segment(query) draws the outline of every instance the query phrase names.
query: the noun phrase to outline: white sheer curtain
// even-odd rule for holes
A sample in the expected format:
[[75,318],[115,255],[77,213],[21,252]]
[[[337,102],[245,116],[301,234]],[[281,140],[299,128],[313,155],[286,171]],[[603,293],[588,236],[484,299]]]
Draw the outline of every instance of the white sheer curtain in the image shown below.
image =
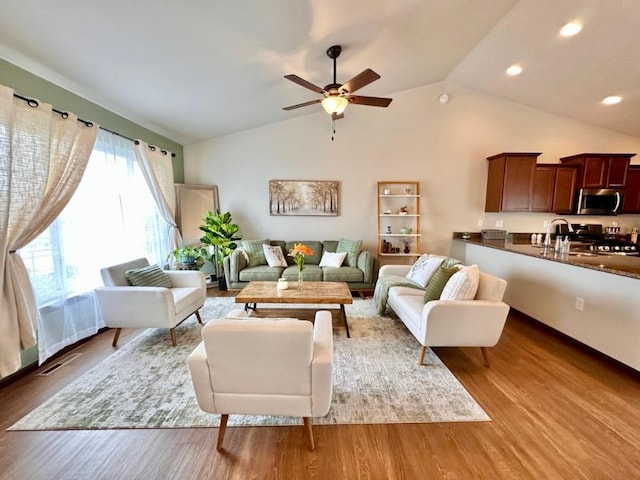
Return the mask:
[[141,140],[137,140],[134,146],[134,151],[143,175],[155,201],[160,214],[170,228],[169,233],[169,243],[172,250],[182,246],[182,239],[175,218],[176,204],[176,200],[173,171],[171,156],[168,152],[162,152],[158,147],[151,147]]
[[15,97],[12,89],[0,85],[0,333],[0,376],[6,376],[18,370],[21,365],[21,351],[34,345],[36,341],[36,324],[39,317],[33,289],[23,260],[16,251],[30,242],[47,228],[67,203],[80,181],[96,138],[97,124],[88,127],[72,114],[62,116],[52,111],[51,105],[34,102],[29,103]]
[[53,224],[43,234],[21,251],[34,286],[40,311],[38,346],[40,363],[64,347],[95,333],[104,325],[93,292],[94,287],[102,285],[99,271],[102,267],[139,257],[145,257],[163,267],[170,249],[168,243],[168,227],[159,215],[153,198],[136,161],[132,141],[100,129],[83,178],[74,196]]

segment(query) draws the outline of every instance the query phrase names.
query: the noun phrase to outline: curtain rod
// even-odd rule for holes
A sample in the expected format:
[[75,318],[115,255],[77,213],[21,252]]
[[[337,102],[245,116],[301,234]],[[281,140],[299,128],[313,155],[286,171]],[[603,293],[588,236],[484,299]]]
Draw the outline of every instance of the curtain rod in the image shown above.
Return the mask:
[[[38,108],[39,104],[38,100],[31,98],[25,97],[14,92],[14,97],[18,98],[26,102],[29,106],[33,108]],[[101,126],[98,127],[98,128],[115,135],[119,136],[128,140],[132,142],[137,145],[141,143],[139,140],[132,139],[128,137],[117,132],[115,132]],[[69,115],[68,112],[61,111],[57,109],[52,107],[52,111],[60,115],[63,119],[67,119]],[[78,117],[77,120],[83,124],[88,127],[92,127],[94,124],[93,122],[84,120]],[[157,147],[149,144],[149,148],[153,151],[155,151]],[[160,150],[161,154],[167,155],[169,152],[165,150]],[[172,152],[171,156],[176,158],[176,154]]]

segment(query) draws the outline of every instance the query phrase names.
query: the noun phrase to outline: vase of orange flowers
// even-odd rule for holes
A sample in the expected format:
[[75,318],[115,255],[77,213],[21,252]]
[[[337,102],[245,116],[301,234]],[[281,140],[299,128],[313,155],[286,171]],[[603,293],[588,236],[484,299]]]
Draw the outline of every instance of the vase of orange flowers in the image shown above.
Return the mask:
[[288,255],[292,257],[294,261],[298,268],[298,289],[302,289],[303,283],[303,273],[305,258],[305,256],[309,255],[313,255],[311,248],[306,245],[299,243],[294,244],[294,248],[290,250]]

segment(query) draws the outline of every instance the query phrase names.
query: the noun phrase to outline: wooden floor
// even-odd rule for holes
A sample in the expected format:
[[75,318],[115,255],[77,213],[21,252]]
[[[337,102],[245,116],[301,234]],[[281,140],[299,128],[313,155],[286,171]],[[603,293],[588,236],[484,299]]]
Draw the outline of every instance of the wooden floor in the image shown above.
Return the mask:
[[[100,335],[73,350],[83,354],[48,377],[32,373],[0,389],[0,479],[22,480],[37,479],[308,479],[519,479],[623,480],[640,479],[640,374],[579,346],[517,313],[512,311],[500,343],[491,352],[491,368],[483,367],[479,349],[440,348],[434,350],[491,417],[492,422],[415,424],[314,426],[316,451],[308,451],[302,427],[235,427],[227,430],[224,453],[215,450],[216,429],[190,429],[6,432],[6,428],[112,352],[110,331]],[[120,346],[135,337],[138,331],[122,332]],[[416,359],[420,348],[416,341]]]

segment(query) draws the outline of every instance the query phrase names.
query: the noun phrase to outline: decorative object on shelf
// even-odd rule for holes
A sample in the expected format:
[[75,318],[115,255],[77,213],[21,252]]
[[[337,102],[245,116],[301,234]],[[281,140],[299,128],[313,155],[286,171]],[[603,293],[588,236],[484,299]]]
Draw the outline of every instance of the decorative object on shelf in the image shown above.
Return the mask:
[[412,233],[413,229],[408,227],[401,227],[400,229],[400,233],[403,234],[410,234]]
[[[468,232],[463,232],[462,235],[462,239],[463,239],[467,240],[471,238],[471,234]],[[532,244],[535,244],[535,242],[534,238],[535,234],[533,234],[532,237]]]
[[392,234],[392,230],[391,226],[387,226],[386,229],[385,233],[388,234]]
[[277,282],[277,289],[280,290],[284,290],[288,289],[288,281],[284,278],[279,278]]
[[389,195],[391,194],[391,190],[387,189],[385,189],[384,191],[383,189],[383,194],[385,195]]
[[297,243],[298,244],[294,244],[294,248],[289,251],[289,254],[293,259],[298,268],[298,289],[302,289],[303,283],[303,276],[304,262],[305,256],[309,255],[313,255],[313,250],[306,245]]
[[391,214],[392,213],[391,210],[387,210],[383,213],[386,214]]
[[411,187],[407,187],[406,189],[405,187],[405,191],[407,195],[410,195],[412,193],[412,189]]
[[411,251],[411,246],[413,243],[414,239],[412,238],[402,238],[401,240],[404,246],[403,252],[408,255]]
[[269,180],[269,212],[271,216],[338,216],[338,181],[308,181],[286,180]]
[[402,206],[399,211],[399,212],[400,215],[404,215],[408,214],[408,207],[406,206]]

